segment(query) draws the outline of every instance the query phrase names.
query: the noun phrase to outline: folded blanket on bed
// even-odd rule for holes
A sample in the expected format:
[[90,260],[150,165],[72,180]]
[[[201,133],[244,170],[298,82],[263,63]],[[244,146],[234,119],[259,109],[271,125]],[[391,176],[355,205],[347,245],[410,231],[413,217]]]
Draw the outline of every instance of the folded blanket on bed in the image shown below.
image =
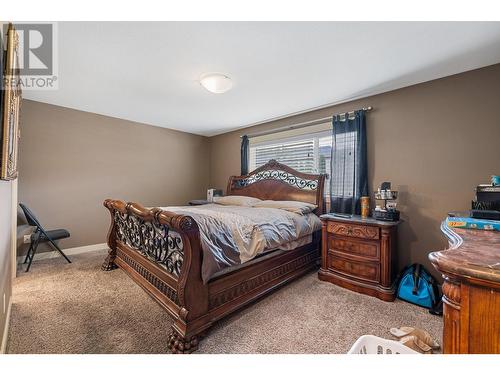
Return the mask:
[[198,224],[200,231],[200,238],[203,251],[202,278],[205,283],[217,272],[228,267],[247,262],[263,252],[278,249],[291,250],[304,244],[304,241],[295,241],[309,235],[321,228],[321,222],[314,213],[303,215],[275,208],[259,208],[239,206],[227,206],[215,204],[208,204],[200,206],[172,207],[161,207],[161,209],[179,214],[191,216]]

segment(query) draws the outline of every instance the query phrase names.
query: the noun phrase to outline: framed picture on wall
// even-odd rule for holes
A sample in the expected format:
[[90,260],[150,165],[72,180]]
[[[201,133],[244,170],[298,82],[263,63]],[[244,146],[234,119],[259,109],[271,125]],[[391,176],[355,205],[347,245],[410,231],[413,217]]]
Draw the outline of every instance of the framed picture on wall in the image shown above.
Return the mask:
[[19,76],[19,69],[18,56],[19,42],[18,35],[12,24],[9,24],[6,37],[7,42],[3,62],[2,92],[1,129],[0,158],[1,164],[0,175],[0,179],[7,180],[12,180],[17,178],[18,141],[19,141],[19,115],[21,99],[21,90]]
[[[0,90],[0,124],[2,123],[3,119],[3,97],[4,89],[3,91],[4,73],[4,67],[5,53],[3,33],[1,29],[0,32],[0,81],[1,85]],[[0,141],[2,136],[0,133]]]

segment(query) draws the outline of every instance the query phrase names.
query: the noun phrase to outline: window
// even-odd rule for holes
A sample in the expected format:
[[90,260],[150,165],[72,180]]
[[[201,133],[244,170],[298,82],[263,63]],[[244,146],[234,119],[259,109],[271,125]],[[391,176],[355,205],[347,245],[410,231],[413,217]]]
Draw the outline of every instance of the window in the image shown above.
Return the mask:
[[[338,150],[336,162],[340,164],[337,170],[343,170],[349,178],[343,178],[346,176],[330,176],[331,168],[332,134],[330,130],[324,130],[331,124],[326,124],[321,130],[309,134],[291,135],[285,136],[286,132],[274,134],[272,138],[251,139],[249,157],[249,168],[253,170],[263,165],[272,159],[305,173],[324,173],[328,175],[325,185],[325,196],[330,196],[330,178],[332,178],[332,196],[337,197],[349,197],[353,195],[354,183],[354,168],[355,164],[354,153],[350,152],[352,144],[356,144],[358,135],[354,132],[349,132],[337,135],[337,146]],[[329,198],[326,203],[329,204]]]
[[250,170],[253,170],[263,165],[272,159],[276,160],[281,163],[302,172],[309,173],[329,173],[330,167],[332,140],[332,136],[330,131],[322,131],[324,132],[270,140],[262,142],[251,142],[250,147],[250,158],[249,162]]

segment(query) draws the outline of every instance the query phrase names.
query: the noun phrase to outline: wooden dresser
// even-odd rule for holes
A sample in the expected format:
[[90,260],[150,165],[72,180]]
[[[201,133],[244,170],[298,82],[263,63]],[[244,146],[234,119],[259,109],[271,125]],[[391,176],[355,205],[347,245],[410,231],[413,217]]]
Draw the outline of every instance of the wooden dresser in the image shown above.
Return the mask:
[[500,354],[500,233],[478,230],[449,228],[444,221],[441,228],[449,240],[450,248],[429,254],[429,258],[435,268],[442,273],[444,278],[443,291],[444,320],[443,339],[443,350],[444,354],[489,353]]
[[354,216],[348,219],[329,215],[322,215],[322,253],[321,266],[318,279],[331,282],[354,291],[377,297],[386,301],[393,301],[395,297],[395,281],[397,273],[397,227],[399,222],[392,222],[378,221],[370,218],[362,220],[360,216]]

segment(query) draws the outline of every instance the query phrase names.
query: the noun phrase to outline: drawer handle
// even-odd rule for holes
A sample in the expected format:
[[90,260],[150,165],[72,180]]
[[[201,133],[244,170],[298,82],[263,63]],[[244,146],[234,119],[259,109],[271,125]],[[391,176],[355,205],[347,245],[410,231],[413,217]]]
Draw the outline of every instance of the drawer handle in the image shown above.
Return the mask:
[[347,230],[347,234],[350,234],[348,235],[352,234],[353,230],[352,232],[352,228],[348,228]]

